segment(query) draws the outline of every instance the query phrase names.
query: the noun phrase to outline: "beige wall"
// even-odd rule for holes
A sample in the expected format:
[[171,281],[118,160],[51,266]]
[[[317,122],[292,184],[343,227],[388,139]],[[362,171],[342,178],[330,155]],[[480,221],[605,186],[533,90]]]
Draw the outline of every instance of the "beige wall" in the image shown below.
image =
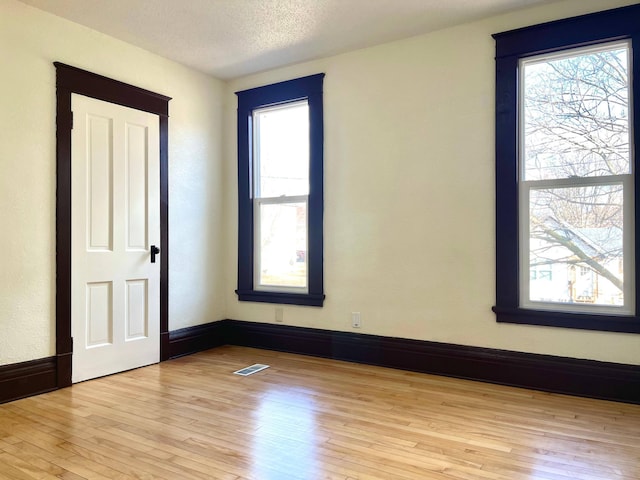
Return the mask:
[[171,97],[169,126],[170,198],[170,330],[224,318],[224,297],[225,286],[221,229],[222,206],[221,145],[223,83],[140,49],[12,0],[0,0],[0,84],[2,93],[0,97],[0,252],[0,365],[51,356],[55,353],[55,71],[52,61],[59,61],[139,86]]
[[45,357],[55,353],[55,72],[52,61],[60,61],[171,96],[169,144],[170,180],[170,330],[226,318],[273,323],[276,306],[236,300],[237,210],[234,91],[312,73],[325,72],[325,194],[325,280],[327,298],[324,308],[284,307],[284,324],[350,331],[350,311],[362,311],[363,333],[404,337],[627,363],[640,365],[640,336],[497,324],[490,309],[494,302],[494,150],[493,146],[494,46],[490,33],[634,2],[574,0],[492,19],[245,78],[227,84],[91,30],[11,0],[0,0],[0,133],[0,365]]
[[350,311],[362,313],[362,333],[393,336],[633,364],[640,364],[640,335],[593,332],[543,327],[497,324],[491,308],[495,301],[494,124],[494,43],[490,34],[536,23],[631,3],[622,1],[587,1],[577,0],[524,11],[350,53],[231,81],[227,89],[226,134],[226,213],[229,284],[226,291],[228,318],[261,322],[274,322],[275,305],[238,302],[231,286],[236,284],[236,232],[235,101],[234,91],[314,73],[325,72],[325,290],[327,298],[323,308],[284,306],[284,324],[350,332]]

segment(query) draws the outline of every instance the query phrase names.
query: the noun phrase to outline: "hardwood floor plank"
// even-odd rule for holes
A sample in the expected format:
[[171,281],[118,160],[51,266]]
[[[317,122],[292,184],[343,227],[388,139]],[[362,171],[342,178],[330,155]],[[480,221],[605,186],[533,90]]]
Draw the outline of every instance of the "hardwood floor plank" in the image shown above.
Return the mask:
[[[162,480],[390,480],[640,480],[640,406],[559,395],[311,357],[239,347],[222,347],[176,360],[75,385],[66,389],[0,405],[0,480],[60,479],[75,480],[157,479]],[[270,368],[246,378],[231,373],[253,363],[269,364]]]
[[35,461],[31,458],[25,459],[20,455],[16,455],[6,452],[2,452],[0,455],[0,465],[8,465],[12,467],[17,471],[23,472],[27,476],[26,478],[41,480],[58,480],[57,474],[63,474],[63,470],[39,460]]

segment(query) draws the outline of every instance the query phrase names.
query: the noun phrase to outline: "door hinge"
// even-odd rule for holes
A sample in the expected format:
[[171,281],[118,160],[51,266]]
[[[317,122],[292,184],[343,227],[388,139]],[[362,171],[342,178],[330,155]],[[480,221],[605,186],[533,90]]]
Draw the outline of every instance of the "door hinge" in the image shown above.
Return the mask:
[[73,111],[71,111],[70,122],[70,129],[72,130],[74,127],[74,115]]

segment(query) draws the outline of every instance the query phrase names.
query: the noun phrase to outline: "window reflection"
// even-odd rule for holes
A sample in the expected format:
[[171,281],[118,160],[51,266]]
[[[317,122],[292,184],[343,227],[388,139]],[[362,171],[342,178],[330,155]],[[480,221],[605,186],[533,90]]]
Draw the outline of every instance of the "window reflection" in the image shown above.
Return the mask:
[[255,430],[253,434],[252,457],[253,461],[252,470],[253,479],[270,480],[288,478],[286,474],[302,479],[315,480],[321,469],[317,459],[316,444],[318,435],[315,414],[315,399],[303,391],[292,389],[266,391],[255,412]]

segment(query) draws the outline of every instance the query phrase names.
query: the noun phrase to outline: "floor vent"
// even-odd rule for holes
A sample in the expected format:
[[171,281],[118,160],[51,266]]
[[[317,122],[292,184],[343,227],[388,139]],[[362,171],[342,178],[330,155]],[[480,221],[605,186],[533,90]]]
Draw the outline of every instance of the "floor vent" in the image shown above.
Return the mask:
[[267,368],[269,368],[269,365],[259,364],[255,364],[250,366],[234,372],[234,374],[240,375],[243,376],[248,376],[252,374],[256,373]]

